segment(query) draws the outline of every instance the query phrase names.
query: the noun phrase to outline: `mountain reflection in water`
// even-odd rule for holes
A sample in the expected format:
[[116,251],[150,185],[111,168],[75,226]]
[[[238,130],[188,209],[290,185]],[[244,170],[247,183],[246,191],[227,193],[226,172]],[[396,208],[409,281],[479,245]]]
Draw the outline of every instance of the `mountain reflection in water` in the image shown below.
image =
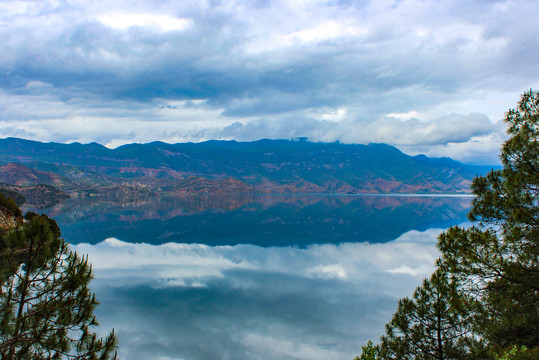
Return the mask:
[[437,236],[444,228],[465,222],[471,197],[386,196],[238,196],[216,197],[191,196],[187,197],[165,197],[122,203],[69,200],[46,211],[59,222],[64,237],[79,254],[87,254],[94,270],[95,278],[91,285],[101,304],[95,312],[101,324],[98,330],[104,335],[114,328],[119,338],[119,358],[132,360],[221,360],[225,359],[284,360],[330,360],[353,359],[367,340],[377,341],[401,297],[411,295],[415,287],[432,272],[435,260],[439,255],[436,245]]
[[261,246],[297,246],[304,247],[310,244],[357,242],[366,241],[374,243],[391,241],[409,230],[422,230],[433,227],[442,228],[465,221],[470,204],[470,197],[410,196],[366,196],[268,195],[248,196],[239,195],[235,196],[189,196],[161,197],[122,203],[73,199],[42,211],[57,220],[67,241],[75,244],[81,242],[94,244],[112,236],[126,242],[160,244],[170,242],[221,245],[251,244]]

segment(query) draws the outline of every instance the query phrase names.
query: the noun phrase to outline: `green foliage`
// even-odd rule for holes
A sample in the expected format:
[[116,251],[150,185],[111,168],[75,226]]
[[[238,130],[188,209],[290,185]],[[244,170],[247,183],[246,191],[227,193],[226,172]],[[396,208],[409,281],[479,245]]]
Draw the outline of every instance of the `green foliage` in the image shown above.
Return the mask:
[[92,271],[87,259],[69,250],[68,246],[60,237],[60,231],[55,221],[43,215],[28,213],[25,222],[0,237],[0,273],[2,274],[0,290],[0,358],[9,360],[70,359],[98,359],[102,360],[115,358],[116,339],[113,332],[105,339],[99,338],[89,329],[98,324],[93,314],[97,301],[88,286],[92,278]]
[[480,301],[481,306],[477,314],[477,330],[492,346],[507,347],[515,344],[535,348],[539,346],[539,125],[539,93],[530,90],[524,94],[518,108],[509,111],[506,118],[510,137],[502,149],[503,169],[475,179],[472,186],[475,197],[468,217],[478,225],[468,229],[455,227],[440,236],[439,246],[443,254],[441,261],[454,274],[455,279],[466,292]]
[[380,359],[516,359],[523,360],[539,358],[539,93],[531,90],[524,94],[518,108],[508,111],[506,120],[510,137],[503,146],[501,156],[503,168],[473,180],[472,189],[475,196],[468,218],[475,223],[471,228],[452,227],[440,236],[438,245],[442,253],[436,272],[415,291],[412,299],[405,298],[400,300],[397,311],[388,325],[379,348]]
[[509,348],[499,352],[494,355],[494,360],[535,360],[539,358],[539,349],[537,348],[529,350],[526,346],[520,346],[514,345]]
[[9,211],[13,216],[17,217],[21,217],[22,213],[15,201],[12,197],[5,197],[1,192],[0,194],[0,206],[1,206]]
[[26,201],[26,199],[23,195],[18,192],[17,191],[6,188],[0,187],[0,194],[4,196],[6,198],[12,198],[18,206],[19,206],[23,205]]
[[399,301],[398,308],[390,323],[386,325],[386,334],[381,338],[380,353],[382,359],[463,359],[478,345],[473,336],[470,323],[473,307],[473,303],[467,303],[465,298],[460,295],[456,286],[449,278],[447,273],[439,267],[429,279],[425,279],[420,287],[415,290],[412,299],[404,298]]
[[380,359],[378,355],[379,351],[377,347],[373,345],[372,341],[370,339],[365,346],[362,346],[362,352],[360,356],[359,357],[355,356],[354,360],[378,360]]

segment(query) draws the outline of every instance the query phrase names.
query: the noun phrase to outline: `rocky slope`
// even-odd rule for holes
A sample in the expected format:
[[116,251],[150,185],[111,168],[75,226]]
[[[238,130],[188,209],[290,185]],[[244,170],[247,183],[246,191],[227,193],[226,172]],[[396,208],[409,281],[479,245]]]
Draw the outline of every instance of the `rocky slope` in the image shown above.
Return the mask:
[[75,183],[61,176],[51,172],[44,172],[27,167],[17,163],[10,163],[0,167],[0,182],[18,186],[30,186],[39,184],[43,184],[65,189],[71,189],[76,187]]

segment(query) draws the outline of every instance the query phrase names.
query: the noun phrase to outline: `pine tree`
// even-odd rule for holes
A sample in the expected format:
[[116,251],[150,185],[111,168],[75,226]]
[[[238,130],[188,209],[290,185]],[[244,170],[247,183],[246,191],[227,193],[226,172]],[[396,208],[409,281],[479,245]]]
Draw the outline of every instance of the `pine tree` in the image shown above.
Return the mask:
[[386,326],[386,334],[382,336],[379,351],[381,359],[393,359],[397,360],[416,359],[442,360],[447,359],[465,359],[478,344],[471,330],[471,307],[459,293],[455,284],[451,282],[446,272],[439,267],[429,279],[425,279],[422,284],[415,290],[412,299],[404,298],[399,301],[398,308],[391,321]]
[[379,350],[377,346],[375,346],[371,340],[369,340],[366,345],[362,346],[362,352],[360,356],[356,356],[353,360],[378,360],[380,359],[379,354]]
[[442,253],[434,276],[417,289],[412,300],[406,298],[401,300],[378,349],[381,359],[482,359],[537,359],[539,352],[539,93],[531,90],[523,94],[517,109],[511,109],[506,116],[509,138],[503,147],[501,156],[503,169],[491,171],[487,176],[475,178],[471,188],[476,195],[468,218],[475,224],[470,228],[453,227],[441,234],[438,245]]
[[95,360],[115,359],[116,338],[113,331],[106,339],[99,338],[89,329],[98,324],[92,312],[98,303],[88,286],[93,274],[87,258],[72,252],[60,236],[60,231],[55,221],[45,216],[28,213],[25,222],[19,221],[15,228],[2,234],[0,238],[0,274],[2,274],[0,290],[0,358],[8,360],[75,359]]
[[468,218],[476,225],[467,229],[454,227],[440,236],[439,247],[443,254],[441,262],[453,273],[461,288],[480,303],[476,328],[492,347],[507,348],[513,345],[523,345],[533,350],[539,346],[539,120],[539,93],[531,90],[523,95],[518,108],[508,111],[505,121],[509,124],[508,133],[510,137],[503,147],[501,156],[503,169],[490,172],[486,177],[479,177],[474,180],[472,187],[475,198]]

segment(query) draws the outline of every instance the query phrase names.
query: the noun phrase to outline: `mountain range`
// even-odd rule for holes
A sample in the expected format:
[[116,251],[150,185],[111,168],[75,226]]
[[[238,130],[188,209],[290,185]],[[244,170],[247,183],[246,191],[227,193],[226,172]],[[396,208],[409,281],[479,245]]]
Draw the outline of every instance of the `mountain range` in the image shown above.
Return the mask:
[[384,144],[365,144],[317,143],[304,140],[261,140],[252,142],[216,141],[171,144],[160,142],[141,144],[130,144],[111,149],[96,143],[84,144],[46,143],[15,138],[0,139],[0,181],[14,190],[22,192],[38,185],[47,185],[71,196],[106,196],[127,197],[149,195],[153,193],[241,193],[245,194],[264,193],[286,194],[345,193],[467,193],[474,177],[485,173],[491,168],[463,164],[448,158],[429,158],[423,155],[413,156],[406,155],[394,147]]

